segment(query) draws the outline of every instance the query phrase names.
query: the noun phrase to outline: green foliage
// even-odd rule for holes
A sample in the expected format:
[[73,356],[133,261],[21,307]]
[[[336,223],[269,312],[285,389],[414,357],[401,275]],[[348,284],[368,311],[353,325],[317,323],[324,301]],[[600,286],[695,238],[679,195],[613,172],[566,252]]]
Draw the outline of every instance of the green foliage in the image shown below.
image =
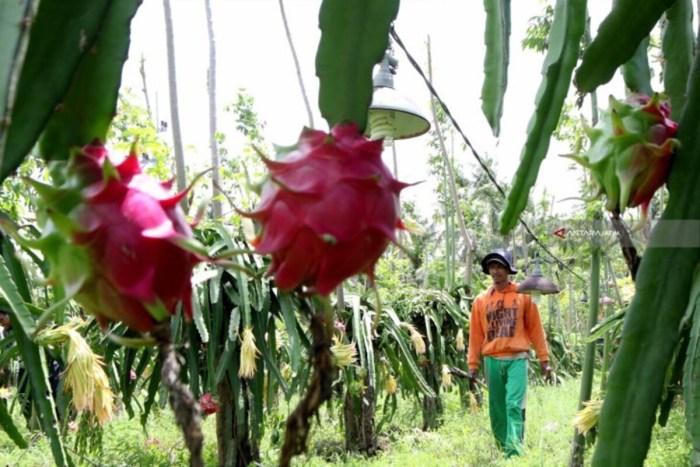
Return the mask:
[[170,149],[156,127],[147,109],[140,104],[138,98],[130,88],[123,88],[119,96],[116,115],[109,129],[107,140],[112,147],[119,153],[126,155],[131,149],[134,144],[138,144],[141,154],[141,162],[146,173],[162,180],[172,179],[172,161],[170,155]]
[[561,116],[557,126],[553,133],[554,138],[560,141],[568,143],[569,148],[572,154],[580,154],[584,152],[587,146],[588,142],[584,129],[581,118],[576,118],[575,114],[576,106],[573,102],[568,101],[564,103]]
[[[444,424],[434,432],[421,431],[421,420],[416,417],[416,403],[399,389],[396,415],[378,431],[380,450],[376,456],[369,458],[347,452],[344,447],[344,429],[335,410],[328,409],[321,412],[320,422],[312,428],[309,453],[299,461],[309,466],[343,465],[354,466],[490,465],[498,466],[567,465],[570,437],[574,429],[571,425],[578,393],[578,380],[570,380],[559,386],[531,386],[528,391],[525,449],[522,457],[505,460],[496,448],[491,433],[488,411],[485,405],[475,413],[462,407],[456,392],[445,392]],[[156,412],[143,430],[136,421],[122,415],[106,427],[101,454],[89,453],[75,460],[79,465],[99,465],[107,467],[122,465],[140,465],[167,466],[187,463],[187,453],[170,411]],[[645,465],[652,466],[687,465],[690,446],[684,438],[684,418],[681,408],[673,408],[667,427],[656,427]],[[46,465],[52,462],[49,447],[44,438],[33,438],[28,450],[17,449],[5,433],[0,431],[0,465]],[[279,415],[271,418],[261,445],[261,465],[274,465],[278,462],[280,445],[272,440],[276,433],[273,429],[293,406],[281,406]],[[210,416],[203,421],[205,440],[203,457],[206,465],[216,465],[215,416]],[[377,413],[383,412],[385,403],[379,402]],[[19,424],[24,435],[29,432]],[[72,443],[73,439],[69,434],[68,442]]]
[[23,224],[26,219],[31,217],[34,210],[35,206],[31,192],[27,190],[27,186],[24,180],[25,176],[37,179],[42,179],[42,170],[39,165],[38,157],[30,154],[18,168],[16,176],[9,177],[4,180],[0,189],[0,211],[11,219]]
[[[239,89],[236,98],[236,102],[225,107],[225,111],[232,114],[237,132],[245,138],[245,145],[235,150],[233,157],[222,157],[220,165],[222,184],[230,186],[230,191],[235,193],[234,198],[239,209],[251,209],[257,200],[252,191],[258,190],[265,173],[265,168],[256,150],[260,150],[264,154],[271,154],[270,145],[264,137],[265,123],[255,110],[255,99],[244,89]],[[225,136],[220,134],[220,143],[225,142]],[[224,147],[221,143],[219,147]]]
[[261,120],[254,109],[255,99],[244,89],[239,89],[236,98],[236,102],[226,107],[226,110],[233,112],[235,116],[236,130],[246,138],[251,144],[260,145],[264,143],[263,132],[265,128],[265,122]]
[[548,38],[552,24],[554,15],[554,8],[549,4],[544,7],[542,14],[529,19],[525,38],[521,41],[521,45],[524,50],[533,50],[540,53],[545,52],[548,48]]
[[413,271],[410,259],[399,249],[390,247],[388,252],[383,255],[377,263],[375,270],[375,281],[381,295],[384,299],[388,299],[395,294],[400,292],[408,284],[413,282],[412,275]]

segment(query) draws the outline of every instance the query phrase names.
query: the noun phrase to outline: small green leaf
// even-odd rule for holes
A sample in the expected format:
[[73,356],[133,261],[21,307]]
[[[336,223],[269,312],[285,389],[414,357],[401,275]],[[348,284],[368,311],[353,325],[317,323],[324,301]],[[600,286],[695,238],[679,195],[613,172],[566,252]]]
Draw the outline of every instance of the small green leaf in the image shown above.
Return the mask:
[[319,26],[322,32],[316,58],[316,74],[319,78],[319,107],[330,128],[342,122],[354,122],[362,133],[365,129],[368,109],[372,98],[372,67],[381,60],[387,48],[390,26],[397,14],[400,0],[353,0],[323,0],[319,15]]

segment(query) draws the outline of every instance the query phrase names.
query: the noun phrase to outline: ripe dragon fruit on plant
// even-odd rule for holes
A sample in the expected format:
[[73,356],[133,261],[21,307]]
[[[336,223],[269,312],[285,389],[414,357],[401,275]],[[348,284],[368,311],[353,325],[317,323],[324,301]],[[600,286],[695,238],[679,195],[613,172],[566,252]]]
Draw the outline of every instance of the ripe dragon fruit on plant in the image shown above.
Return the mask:
[[141,171],[135,147],[121,163],[114,166],[105,148],[98,140],[81,149],[74,150],[68,161],[57,163],[57,186],[46,185],[34,180],[29,181],[41,198],[39,214],[43,227],[42,237],[31,245],[40,248],[50,263],[52,273],[48,279],[65,287],[67,295],[72,296],[104,326],[111,321],[123,322],[136,331],[146,332],[175,312],[179,301],[183,304],[186,318],[192,317],[191,276],[194,266],[205,258],[197,254],[190,227],[178,202],[187,192],[174,195],[170,192],[171,182],[161,183]]
[[199,402],[200,407],[203,413],[209,415],[216,413],[220,410],[220,406],[213,398],[212,393],[205,393],[200,397]]
[[604,112],[595,128],[585,128],[590,141],[590,148],[584,156],[566,155],[590,170],[594,181],[598,187],[598,195],[602,194],[606,195],[606,209],[615,213],[622,213],[627,208],[641,206],[643,214],[646,218],[649,204],[656,190],[664,184],[667,178],[674,149],[679,146],[679,141],[674,139],[678,124],[670,119],[670,106],[665,96],[656,93],[651,98],[645,95],[630,95],[624,103],[610,96],[610,109]]
[[370,141],[360,134],[354,124],[336,125],[329,134],[322,131],[304,129],[296,146],[282,150],[278,155],[281,160],[263,159],[270,172],[268,181],[263,185],[260,204],[254,212],[243,214],[259,222],[260,230],[253,243],[258,254],[270,254],[273,258],[268,274],[274,274],[277,287],[291,290],[301,285],[309,287],[311,291],[326,296],[345,279],[360,273],[366,273],[372,281],[375,264],[390,242],[396,242],[395,229],[401,227],[398,199],[400,191],[408,185],[396,180],[381,159],[382,141]]

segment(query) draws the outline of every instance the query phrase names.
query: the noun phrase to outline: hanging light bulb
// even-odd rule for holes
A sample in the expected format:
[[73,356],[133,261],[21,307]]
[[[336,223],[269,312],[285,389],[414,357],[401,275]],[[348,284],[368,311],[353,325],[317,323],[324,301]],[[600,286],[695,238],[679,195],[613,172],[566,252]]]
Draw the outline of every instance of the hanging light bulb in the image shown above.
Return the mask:
[[600,298],[599,303],[602,305],[610,305],[615,303],[614,299],[611,298],[606,295],[604,295]]
[[426,133],[430,128],[430,124],[415,103],[405,95],[395,89],[394,84],[394,77],[399,61],[392,55],[390,47],[382,61],[379,69],[373,79],[374,92],[371,104],[368,111],[368,123],[366,133],[372,139],[384,138],[385,145],[391,145],[396,140],[415,137]]
[[536,256],[533,260],[534,266],[530,274],[518,287],[517,292],[520,293],[535,295],[542,294],[555,294],[560,292],[559,286],[549,279],[544,277],[540,265],[541,260]]
[[588,295],[586,291],[584,290],[581,295],[580,300],[583,303],[587,303],[588,301]]

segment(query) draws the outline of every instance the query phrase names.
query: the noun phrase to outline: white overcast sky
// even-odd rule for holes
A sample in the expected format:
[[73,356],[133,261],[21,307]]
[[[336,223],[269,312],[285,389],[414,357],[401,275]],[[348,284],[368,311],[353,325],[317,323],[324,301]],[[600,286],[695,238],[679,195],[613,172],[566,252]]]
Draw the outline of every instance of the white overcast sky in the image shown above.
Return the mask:
[[[543,3],[537,0],[517,0],[512,2],[512,27],[509,77],[500,138],[494,138],[481,111],[480,95],[483,76],[484,42],[484,19],[483,2],[479,0],[403,0],[395,26],[398,33],[414,57],[425,67],[427,59],[425,42],[429,34],[432,45],[434,85],[479,153],[492,155],[497,161],[499,179],[511,181],[525,140],[527,124],[534,109],[534,98],[541,79],[541,65],[545,55],[522,51],[520,44],[529,19],[542,11]],[[292,58],[285,34],[277,0],[212,0],[217,52],[218,109],[233,102],[238,88],[244,87],[255,99],[257,112],[267,124],[266,137],[271,142],[282,145],[293,144],[307,119]],[[176,38],[177,72],[180,115],[184,143],[197,148],[205,164],[208,159],[208,104],[206,90],[208,50],[204,2],[200,0],[171,0]],[[132,43],[122,85],[130,86],[140,95],[139,57],[144,56],[152,107],[157,102],[160,120],[169,120],[165,33],[162,1],[145,0],[132,24]],[[315,75],[314,60],[319,39],[318,20],[319,0],[285,0],[285,7],[317,127],[327,129],[317,109],[318,81]],[[544,186],[557,200],[577,196],[576,176],[567,170],[568,162],[555,156],[568,150],[553,143],[541,171],[536,192],[540,194]],[[400,180],[411,182],[426,179],[427,140],[426,136],[397,142]],[[416,102],[429,118],[429,92],[400,49],[395,47],[399,68],[395,80],[396,88]],[[403,191],[402,197],[416,201],[426,216],[436,207],[429,182]],[[218,127],[230,140],[238,138],[231,117],[220,113]],[[611,5],[608,0],[591,0],[589,4],[596,25]],[[480,170],[468,152],[456,155],[466,172]],[[557,211],[570,211],[573,207],[571,200],[555,204]],[[616,94],[622,94],[623,88],[618,84],[611,87]],[[607,95],[601,94],[600,101],[605,103]]]

